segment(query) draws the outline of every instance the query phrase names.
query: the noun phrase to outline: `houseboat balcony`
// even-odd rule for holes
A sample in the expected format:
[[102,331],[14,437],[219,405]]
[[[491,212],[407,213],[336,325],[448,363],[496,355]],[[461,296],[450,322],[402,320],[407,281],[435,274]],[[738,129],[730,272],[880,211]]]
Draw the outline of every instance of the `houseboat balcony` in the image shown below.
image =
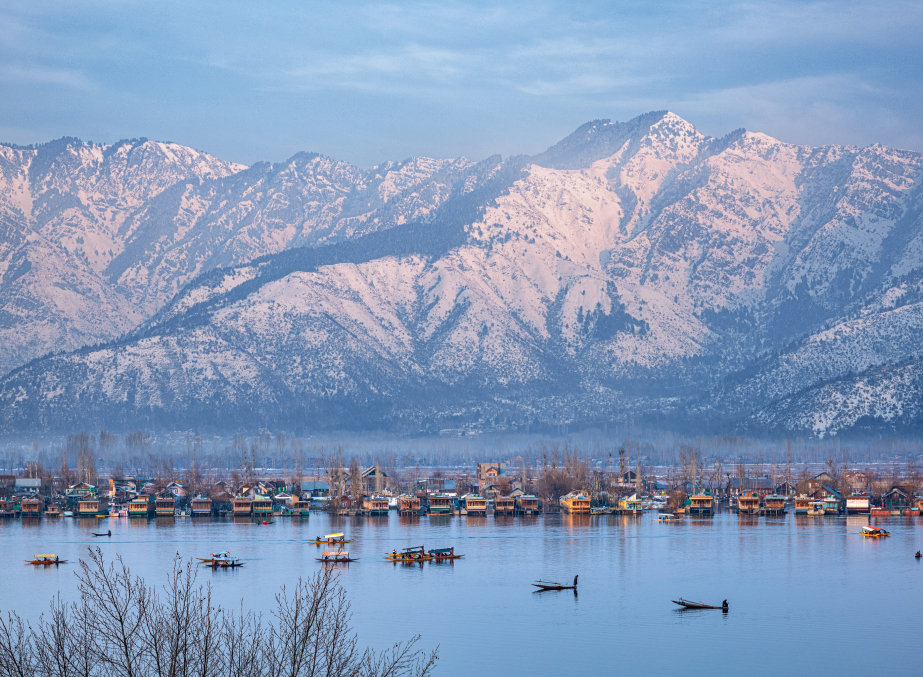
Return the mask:
[[404,515],[416,515],[420,513],[421,502],[420,498],[415,496],[400,496],[398,499],[398,504],[399,514]]
[[451,497],[438,494],[431,497],[429,501],[429,509],[430,515],[447,515],[452,514],[453,510],[451,502]]
[[494,502],[495,506],[495,516],[513,515],[515,511],[515,499],[511,497],[497,497]]
[[155,502],[155,512],[158,517],[164,517],[168,516],[171,517],[175,515],[175,499],[171,498],[158,498]]
[[516,512],[520,515],[537,515],[541,513],[541,509],[539,500],[537,497],[530,495],[524,495],[516,499]]
[[487,499],[479,495],[468,495],[465,500],[465,507],[469,516],[486,516],[487,510]]
[[250,498],[237,498],[232,501],[232,512],[234,517],[251,517],[253,510],[253,500]]
[[737,510],[740,515],[759,515],[761,511],[760,498],[754,495],[750,495],[748,496],[739,496],[737,500]]
[[94,517],[103,514],[108,514],[109,510],[108,499],[104,497],[84,496],[78,503],[77,515],[83,517]]
[[777,495],[768,495],[764,497],[763,504],[763,513],[767,515],[784,515],[786,511],[785,504],[785,497]]
[[847,514],[869,514],[871,509],[871,496],[867,494],[854,494],[846,498],[846,510]]
[[799,496],[794,499],[795,509],[795,515],[807,515],[812,508],[814,501],[812,498],[805,496]]
[[211,517],[213,508],[212,505],[212,500],[209,498],[195,498],[191,501],[192,517]]
[[368,516],[386,516],[389,512],[389,500],[385,497],[372,496],[370,497],[364,497],[362,502],[363,510]]
[[269,497],[259,496],[252,499],[252,514],[255,516],[271,516],[273,512],[273,502]]
[[690,496],[687,508],[687,514],[691,515],[711,517],[714,513],[714,497],[708,494],[698,494]]
[[590,514],[591,510],[591,499],[585,494],[581,492],[572,492],[559,500],[561,508],[567,513],[572,514]]
[[155,508],[154,503],[149,496],[143,495],[139,495],[128,503],[128,514],[130,518],[148,518],[154,515]]

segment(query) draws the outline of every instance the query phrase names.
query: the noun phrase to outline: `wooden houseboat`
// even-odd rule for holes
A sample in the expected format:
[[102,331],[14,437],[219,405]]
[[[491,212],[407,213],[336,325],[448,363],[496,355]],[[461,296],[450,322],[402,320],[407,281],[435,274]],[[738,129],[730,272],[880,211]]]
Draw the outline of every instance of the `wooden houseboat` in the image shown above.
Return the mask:
[[108,504],[108,498],[87,494],[79,499],[77,509],[77,515],[83,517],[94,517],[98,515],[103,515],[108,514],[109,509]]
[[60,505],[52,503],[47,508],[43,514],[47,517],[59,517],[63,516],[63,511]]
[[643,508],[643,502],[635,493],[631,496],[620,499],[618,506],[618,510],[620,514],[631,515],[641,515]]
[[398,506],[399,514],[404,515],[420,515],[421,501],[419,497],[407,494],[409,495],[402,495],[398,497]]
[[537,515],[541,513],[541,508],[539,499],[533,495],[522,495],[516,499],[516,512],[520,515]]
[[450,515],[453,511],[451,497],[443,494],[435,494],[429,498],[429,511],[430,515]]
[[15,517],[14,503],[12,500],[4,498],[0,498],[0,517]]
[[292,508],[293,514],[303,517],[310,517],[310,512],[311,500],[298,499],[292,501]]
[[871,495],[864,493],[860,494],[854,494],[846,498],[846,510],[847,514],[869,514],[871,507]]
[[273,501],[269,496],[261,495],[257,495],[253,497],[251,504],[253,517],[265,518],[272,518],[273,508]]
[[237,497],[232,500],[232,513],[234,517],[250,517],[252,514],[252,507],[253,502],[252,498],[246,497]]
[[512,516],[515,511],[515,499],[512,497],[501,497],[499,496],[494,499],[495,511],[495,516]]
[[823,502],[826,515],[837,515],[840,513],[841,505],[840,497],[828,492],[820,499]]
[[155,514],[155,507],[153,497],[143,494],[139,494],[129,501],[128,508],[128,514],[130,518],[149,518]]
[[737,498],[737,510],[740,515],[759,515],[761,510],[760,502],[760,498],[754,494],[742,495]]
[[591,500],[589,496],[582,492],[578,491],[573,491],[560,499],[559,503],[564,512],[572,514],[590,514],[591,510]]
[[200,496],[192,499],[191,503],[192,517],[211,517],[213,508],[211,498]]
[[794,499],[795,511],[795,515],[807,515],[812,506],[814,499],[807,496],[799,496]]
[[[890,490],[881,496],[881,505],[877,507],[873,507],[870,514],[873,516],[914,516],[919,514],[919,510],[913,505],[912,496],[900,487],[892,487]],[[26,511],[23,507],[23,515]]]
[[365,496],[362,503],[363,511],[370,516],[384,516],[388,515],[389,509],[389,500],[387,497],[373,496]]
[[156,499],[155,504],[155,512],[158,517],[173,517],[175,514],[175,499],[171,496],[169,497],[161,497]]
[[697,516],[713,517],[714,513],[714,497],[709,494],[696,494],[689,497],[689,504],[687,507],[686,514]]
[[45,498],[38,496],[33,496],[31,497],[23,498],[21,502],[22,517],[41,517],[45,510]]
[[779,495],[771,494],[765,496],[763,500],[763,514],[768,515],[784,515],[786,511],[785,506],[785,497]]
[[465,507],[469,516],[486,516],[487,510],[487,499],[477,494],[468,494],[465,498]]

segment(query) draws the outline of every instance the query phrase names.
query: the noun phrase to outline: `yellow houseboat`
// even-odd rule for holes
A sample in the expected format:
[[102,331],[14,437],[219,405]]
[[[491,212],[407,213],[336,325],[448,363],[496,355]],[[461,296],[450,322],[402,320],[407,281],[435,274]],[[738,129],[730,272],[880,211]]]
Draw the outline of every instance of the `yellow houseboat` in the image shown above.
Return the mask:
[[591,510],[591,499],[584,493],[579,491],[575,491],[568,494],[560,499],[560,505],[565,512],[572,514],[590,514]]
[[108,498],[88,495],[81,498],[78,502],[78,508],[77,515],[83,517],[94,517],[98,515],[108,515]]
[[205,497],[197,497],[191,500],[192,517],[210,517],[212,514],[212,499]]
[[767,515],[784,515],[786,511],[785,504],[785,496],[773,495],[766,495],[763,500],[763,513]]
[[253,501],[250,497],[238,497],[232,500],[232,512],[233,516],[244,516],[248,517],[252,515]]
[[128,514],[130,518],[148,518],[154,515],[155,510],[153,498],[148,495],[142,494],[133,498],[128,505]]
[[714,515],[714,497],[709,494],[697,494],[690,496],[686,512],[687,514],[695,516],[703,516],[710,517]]
[[497,497],[495,500],[495,516],[513,515],[515,510],[515,499],[512,497]]
[[740,495],[737,500],[738,512],[741,515],[759,515],[761,510],[760,501],[760,497],[751,494],[751,495]]
[[477,494],[468,494],[465,499],[465,504],[468,516],[486,516],[487,508],[487,499]]
[[389,509],[389,501],[387,497],[371,496],[367,496],[363,498],[363,510],[370,516],[377,516],[388,515]]
[[795,509],[795,515],[807,515],[812,508],[814,503],[814,499],[806,496],[799,496],[794,499]]
[[175,499],[172,497],[162,497],[155,500],[155,512],[158,517],[171,517],[175,515]]
[[421,503],[420,498],[412,495],[403,495],[398,498],[399,515],[419,515]]
[[620,514],[641,515],[643,508],[643,502],[635,493],[634,495],[620,500],[618,509]]
[[430,515],[450,515],[452,511],[451,497],[443,494],[436,494],[429,499],[429,509]]
[[258,495],[253,497],[251,505],[252,505],[252,513],[254,517],[271,518],[273,510],[273,501],[269,496]]
[[516,498],[516,512],[521,515],[537,515],[541,513],[541,510],[538,497],[532,495],[524,495]]

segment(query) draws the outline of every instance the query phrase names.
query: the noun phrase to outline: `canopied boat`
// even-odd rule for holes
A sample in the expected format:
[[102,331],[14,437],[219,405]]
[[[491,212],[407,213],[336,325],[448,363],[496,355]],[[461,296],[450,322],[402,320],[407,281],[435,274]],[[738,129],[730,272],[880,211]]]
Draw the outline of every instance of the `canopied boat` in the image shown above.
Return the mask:
[[316,539],[309,540],[309,542],[316,545],[337,544],[348,543],[352,542],[352,539],[346,540],[344,533],[326,534],[322,539],[319,535]]
[[427,551],[434,561],[443,561],[459,559],[465,556],[462,554],[457,556],[454,552],[454,547],[450,548],[434,549]]
[[862,537],[879,538],[891,536],[889,532],[881,528],[869,526],[863,526],[861,533]]
[[340,551],[322,552],[321,558],[315,558],[319,561],[326,563],[347,563],[356,561],[360,558],[350,558],[348,551],[338,550]]
[[33,560],[26,560],[26,563],[34,565],[57,565],[65,562],[68,560],[63,560],[54,554],[35,554]]
[[236,568],[244,565],[239,558],[227,556],[222,558],[216,558],[209,562],[203,562],[203,565],[215,569]]
[[423,546],[414,546],[416,547],[404,548],[399,552],[395,550],[390,553],[385,553],[385,559],[392,562],[413,563],[432,560],[435,557],[427,554]]

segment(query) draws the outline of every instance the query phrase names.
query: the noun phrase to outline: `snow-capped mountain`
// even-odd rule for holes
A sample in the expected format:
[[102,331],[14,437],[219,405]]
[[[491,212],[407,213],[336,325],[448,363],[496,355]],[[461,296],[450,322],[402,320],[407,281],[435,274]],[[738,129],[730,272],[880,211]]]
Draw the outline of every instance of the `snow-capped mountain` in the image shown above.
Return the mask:
[[[521,426],[560,421],[599,422],[631,416],[718,429],[738,428],[830,434],[855,427],[916,426],[919,420],[919,328],[923,322],[922,154],[880,147],[800,147],[741,129],[720,139],[708,138],[673,113],[657,112],[623,123],[592,121],[541,155],[471,162],[414,160],[364,171],[314,155],[299,155],[277,166],[225,167],[223,176],[183,178],[139,201],[121,221],[119,245],[97,275],[132,312],[130,332],[113,343],[46,358],[9,373],[0,384],[0,415],[7,430],[119,422],[162,426],[255,424],[436,429],[464,422]],[[10,187],[4,205],[19,199]]]

